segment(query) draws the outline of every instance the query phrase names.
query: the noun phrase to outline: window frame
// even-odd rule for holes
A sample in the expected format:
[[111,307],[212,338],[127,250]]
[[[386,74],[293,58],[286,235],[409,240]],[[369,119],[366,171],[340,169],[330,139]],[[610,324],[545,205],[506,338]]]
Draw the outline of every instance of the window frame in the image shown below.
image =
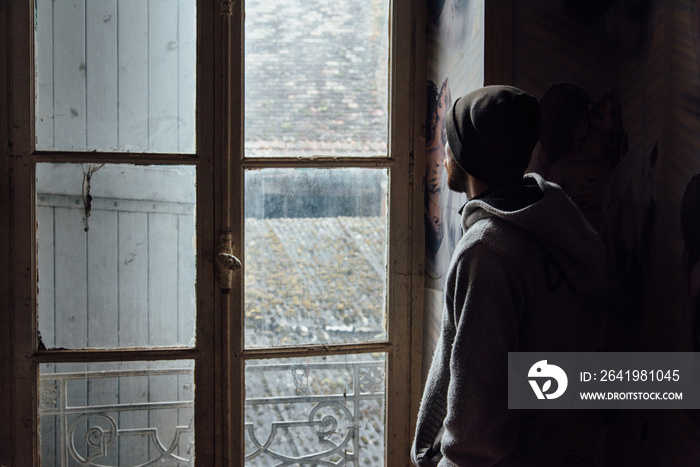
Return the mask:
[[[0,9],[0,23],[9,26],[0,32],[0,41],[7,46],[1,51],[0,110],[9,122],[0,129],[0,141],[8,149],[0,164],[9,183],[0,192],[0,201],[9,208],[8,223],[0,228],[1,252],[11,266],[2,269],[4,283],[0,291],[8,307],[1,309],[7,325],[2,329],[3,374],[12,374],[11,380],[0,386],[1,406],[12,419],[0,432],[0,461],[13,465],[39,465],[38,420],[38,367],[41,363],[195,358],[197,364],[195,407],[196,465],[244,465],[244,362],[270,357],[334,355],[375,351],[387,352],[385,465],[407,465],[421,391],[421,375],[424,249],[422,180],[425,145],[421,130],[425,112],[425,45],[423,40],[425,0],[391,1],[390,35],[389,157],[357,158],[314,158],[302,163],[286,159],[243,159],[243,57],[244,1],[197,0],[197,155],[38,151],[34,149],[35,72],[34,51],[34,1],[6,2]],[[187,164],[198,165],[197,188],[197,302],[197,345],[194,349],[38,350],[36,304],[35,192],[34,171],[37,162],[93,162]],[[386,168],[390,171],[388,213],[389,224],[388,257],[387,338],[385,342],[300,347],[279,349],[243,349],[243,273],[234,273],[231,288],[222,287],[215,259],[221,235],[231,232],[234,256],[243,255],[243,196],[243,170],[263,167],[347,167]]]
[[[214,222],[214,88],[203,80],[197,82],[196,129],[197,148],[194,155],[86,151],[81,152],[35,150],[35,60],[34,1],[11,2],[6,20],[12,25],[9,40],[11,45],[10,70],[11,101],[8,113],[12,128],[9,135],[8,154],[11,165],[13,198],[12,209],[12,258],[14,271],[25,270],[26,274],[14,274],[13,403],[12,465],[40,465],[38,425],[39,385],[38,366],[43,363],[102,362],[194,359],[195,363],[195,442],[199,449],[196,462],[202,465],[220,465],[216,439],[221,430],[202,413],[216,413],[222,387],[209,382],[219,372],[214,333],[220,313],[216,313],[215,299],[216,295],[214,257],[204,245],[215,245],[213,226]],[[167,164],[184,164],[197,166],[197,217],[196,234],[199,241],[196,248],[197,266],[197,341],[195,348],[140,348],[97,350],[40,350],[38,346],[37,299],[37,281],[35,165],[42,162],[123,163],[138,165]],[[204,25],[213,24],[216,10],[210,2],[197,0],[198,61],[197,74],[211,76],[214,62],[213,46],[214,32]]]
[[[414,1],[409,4],[392,0],[390,4],[389,30],[390,38],[388,157],[316,157],[300,160],[294,158],[244,157],[244,74],[238,70],[244,70],[244,2],[237,2],[224,43],[232,46],[222,61],[234,65],[223,68],[233,72],[226,78],[231,83],[229,99],[226,105],[231,110],[230,119],[228,180],[236,180],[243,188],[244,170],[249,169],[276,168],[385,168],[389,170],[388,216],[387,329],[386,341],[352,344],[312,345],[275,348],[244,349],[243,274],[235,275],[231,292],[232,317],[229,334],[231,389],[228,393],[233,402],[231,413],[241,418],[232,417],[233,433],[230,456],[243,466],[243,429],[245,395],[244,372],[246,362],[267,358],[306,357],[371,352],[385,352],[387,356],[386,370],[385,465],[410,465],[409,455],[421,393],[421,357],[423,298],[422,264],[424,259],[423,202],[422,185],[425,143],[419,132],[424,122],[425,85],[424,45],[416,31],[422,31],[421,22],[424,16],[418,13],[427,7],[424,1]],[[233,197],[234,190],[229,190],[233,198],[223,205],[229,205],[235,255],[243,259],[244,231],[243,199]]]

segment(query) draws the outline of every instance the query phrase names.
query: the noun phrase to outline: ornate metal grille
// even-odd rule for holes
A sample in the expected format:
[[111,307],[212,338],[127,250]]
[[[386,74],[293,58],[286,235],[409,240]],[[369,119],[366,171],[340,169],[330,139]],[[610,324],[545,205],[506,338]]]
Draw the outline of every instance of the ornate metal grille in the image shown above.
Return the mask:
[[[177,384],[180,377],[189,385],[192,379],[192,369],[150,369],[146,370],[117,370],[46,374],[40,376],[40,403],[39,412],[42,430],[48,426],[47,433],[41,432],[42,454],[41,466],[96,466],[128,465],[132,467],[143,467],[151,465],[167,465],[172,466],[193,465],[193,400],[99,404],[92,404],[84,394],[75,395],[90,384],[109,379],[119,388],[119,383],[139,377],[146,378],[141,395],[146,401],[151,398],[149,383],[157,378]],[[169,431],[168,442],[163,442],[162,429],[166,423],[173,423]],[[188,424],[177,425],[183,411],[187,414]],[[148,422],[145,426],[134,426],[144,420]],[[79,399],[88,403],[75,403]],[[127,456],[123,451],[130,451]]]
[[[247,383],[248,395],[246,402],[246,465],[265,466],[314,466],[341,465],[345,466],[382,465],[384,453],[384,409],[385,387],[384,362],[370,361],[361,362],[313,363],[251,365],[246,369],[248,380],[253,374],[255,382],[275,381],[281,387],[286,382],[273,375],[291,374],[295,396],[250,397],[251,384]],[[342,383],[339,374],[347,376]],[[260,436],[260,432],[265,432],[267,436]]]
[[[246,400],[246,413],[252,413],[254,420],[247,416],[245,427],[246,441],[245,465],[306,466],[342,465],[346,466],[375,465],[382,462],[384,446],[383,434],[384,400],[384,361],[339,363],[302,363],[249,365],[246,371],[247,380],[262,387],[293,385],[295,391],[289,396],[275,394],[275,388],[250,395]],[[118,403],[110,404],[74,403],[77,398],[71,394],[72,384],[84,385],[107,379],[117,382],[139,377],[151,380],[157,377],[177,383],[192,381],[192,369],[116,370],[42,374],[40,378],[40,413],[42,430],[49,425],[49,433],[41,433],[42,444],[54,442],[55,446],[48,450],[43,447],[41,465],[66,467],[75,465],[100,467],[113,466],[143,467],[154,465],[182,466],[194,465],[193,400]],[[348,382],[338,386],[338,381],[313,381],[318,373],[334,371],[348,376]],[[140,446],[138,459],[125,462],[122,453],[126,450],[133,456],[132,442]],[[284,382],[273,377],[281,373],[289,376]],[[189,423],[179,425],[183,412]],[[144,393],[145,400],[157,398]],[[150,390],[147,381],[143,385],[144,391]],[[128,414],[149,414],[138,418]],[[144,426],[134,426],[136,421],[144,422]]]

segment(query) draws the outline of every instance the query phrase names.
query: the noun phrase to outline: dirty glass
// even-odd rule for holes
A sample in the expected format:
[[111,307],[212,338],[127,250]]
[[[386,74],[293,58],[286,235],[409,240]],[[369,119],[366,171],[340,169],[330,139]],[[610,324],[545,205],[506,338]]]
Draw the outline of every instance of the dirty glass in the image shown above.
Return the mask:
[[38,319],[41,347],[70,349],[187,346],[194,346],[196,305],[195,294],[195,166],[142,166],[116,164],[38,163],[36,167],[36,201],[38,276]]
[[154,465],[185,466],[194,465],[194,360],[175,361],[44,364],[40,364],[39,417],[39,439],[42,467],[75,466],[79,465],[120,466]]
[[387,156],[388,119],[387,115],[389,63],[389,0],[361,0],[328,2],[324,0],[247,0],[245,7],[245,157],[298,157],[332,155],[367,156]]
[[131,152],[195,153],[195,137],[196,0],[36,0],[35,56],[36,60],[36,149],[43,150],[81,151],[88,150]]
[[384,354],[360,354],[352,355],[248,361],[245,368],[245,385],[247,397],[245,404],[245,465],[250,466],[291,465],[342,465],[373,466],[385,465],[384,424],[386,379]]
[[387,229],[387,169],[278,169],[250,170],[245,172],[245,344],[249,347],[361,342],[385,340]]

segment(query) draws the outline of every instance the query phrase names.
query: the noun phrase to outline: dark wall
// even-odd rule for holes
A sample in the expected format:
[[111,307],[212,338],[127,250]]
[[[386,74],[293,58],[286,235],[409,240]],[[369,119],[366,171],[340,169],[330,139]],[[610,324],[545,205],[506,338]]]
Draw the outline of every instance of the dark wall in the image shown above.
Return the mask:
[[[591,221],[607,245],[611,259],[613,294],[621,295],[611,315],[622,313],[625,334],[636,333],[625,345],[631,350],[691,350],[685,277],[682,261],[683,242],[680,231],[680,200],[691,175],[700,169],[700,158],[694,149],[700,141],[692,128],[697,128],[699,107],[696,95],[700,81],[697,50],[694,41],[694,2],[627,1],[519,0],[514,3],[513,83],[541,99],[550,88],[557,97],[541,100],[543,114],[553,121],[565,114],[556,104],[582,102],[556,89],[564,83],[572,84],[589,99],[588,130],[578,156],[575,149],[555,150],[554,144],[540,146],[530,167],[563,186],[575,201],[586,196],[597,198],[593,206],[588,206]],[[582,190],[570,186],[586,184],[585,177],[598,177],[597,186]],[[566,161],[596,159],[575,172]],[[606,168],[594,167],[596,163],[606,163]],[[596,147],[595,138],[605,141]]]
[[[563,186],[599,232],[608,250],[609,295],[606,312],[608,319],[607,349],[622,351],[691,351],[694,314],[690,306],[687,271],[693,266],[683,259],[684,243],[680,225],[681,201],[690,177],[700,171],[700,44],[698,40],[698,4],[695,0],[677,1],[649,0],[636,1],[519,0],[513,1],[513,83],[541,99],[544,130],[551,132],[548,142],[544,132],[530,167]],[[696,412],[656,410],[607,413],[607,419],[603,465],[687,466],[700,464],[700,451],[697,446],[700,428]],[[567,117],[572,122],[585,121],[584,130],[564,126]],[[572,109],[582,107],[588,112],[581,120]],[[692,215],[700,221],[700,211]]]

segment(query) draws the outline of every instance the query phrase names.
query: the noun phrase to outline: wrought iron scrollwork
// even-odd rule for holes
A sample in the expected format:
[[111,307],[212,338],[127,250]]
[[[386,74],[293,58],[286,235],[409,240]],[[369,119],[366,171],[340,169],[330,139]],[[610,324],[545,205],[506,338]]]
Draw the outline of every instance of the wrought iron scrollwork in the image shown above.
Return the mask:
[[[309,413],[307,420],[299,421],[272,422],[270,434],[263,444],[256,436],[254,425],[246,422],[245,428],[251,443],[256,447],[255,451],[246,454],[245,459],[250,460],[264,454],[278,461],[280,466],[293,465],[312,463],[316,465],[338,465],[330,459],[335,456],[343,458],[347,461],[355,459],[356,453],[350,444],[355,437],[356,428],[352,422],[354,417],[348,407],[341,402],[332,401],[317,403]],[[315,452],[299,456],[293,456],[285,454],[274,448],[275,443],[283,440],[279,439],[294,430],[306,430],[311,430],[318,438],[319,443],[323,448]],[[349,422],[344,435],[340,441],[332,441],[331,436],[339,433],[338,413]]]
[[[193,433],[193,425],[176,427],[174,438],[168,448],[163,444],[159,437],[157,428],[126,429],[119,429],[114,418],[106,414],[85,414],[76,418],[71,425],[66,435],[68,451],[72,458],[82,466],[104,467],[104,463],[95,463],[100,459],[106,458],[109,454],[108,449],[117,442],[118,438],[141,437],[145,438],[154,449],[149,450],[154,454],[145,462],[141,462],[131,467],[138,467],[166,462],[170,465],[191,465],[191,459],[184,458],[175,454],[185,433]],[[89,426],[82,437],[78,432],[79,427],[84,427],[86,422]],[[87,453],[87,458],[80,454],[82,452]]]
[[[305,361],[287,365],[276,365],[253,367],[248,369],[251,379],[256,371],[262,374],[255,380],[265,381],[264,372],[291,371],[291,379],[285,382],[278,380],[278,384],[286,387],[279,395],[273,396],[268,395],[246,400],[247,410],[252,418],[245,424],[246,438],[246,464],[261,466],[274,465],[279,467],[306,465],[323,466],[358,465],[371,459],[378,459],[381,453],[375,457],[375,451],[382,449],[381,441],[372,442],[383,430],[381,416],[373,412],[383,413],[384,389],[384,362],[374,362],[312,363]],[[293,390],[296,396],[285,396],[283,392]],[[336,378],[329,376],[328,371],[337,371]]]
[[[78,465],[88,467],[107,467],[119,465],[129,467],[143,467],[150,465],[189,466],[194,464],[193,416],[194,402],[186,398],[178,401],[113,403],[104,405],[81,405],[77,402],[85,395],[80,393],[81,384],[74,383],[94,379],[127,379],[142,375],[191,379],[192,370],[187,368],[168,369],[128,370],[112,370],[48,374],[40,376],[40,397],[39,414],[42,420],[41,443],[55,436],[55,456],[45,459],[63,467]],[[149,425],[151,421],[129,416],[138,413],[167,414],[157,425],[168,429],[168,444],[162,443],[163,430]],[[189,417],[188,426],[177,426],[179,417]],[[120,453],[126,452],[133,453],[132,460],[124,460]],[[129,427],[119,428],[120,421]],[[54,427],[43,432],[44,427]],[[171,417],[174,412],[177,418]],[[79,394],[72,394],[74,390]]]
[[369,367],[359,368],[359,390],[363,393],[374,393],[382,390],[384,385],[385,373],[383,368],[375,366],[367,366]]

